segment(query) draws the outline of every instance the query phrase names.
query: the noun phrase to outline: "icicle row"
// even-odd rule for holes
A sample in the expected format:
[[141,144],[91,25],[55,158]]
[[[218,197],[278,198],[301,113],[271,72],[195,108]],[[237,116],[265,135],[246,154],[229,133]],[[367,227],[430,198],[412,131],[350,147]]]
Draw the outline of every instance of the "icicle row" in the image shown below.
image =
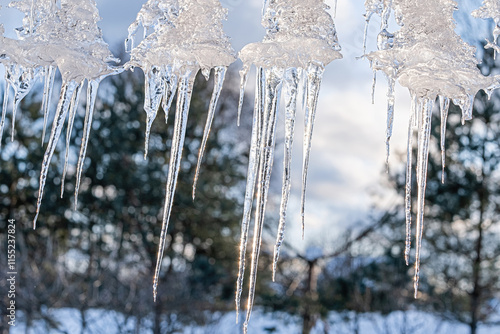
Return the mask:
[[216,109],[218,101],[222,88],[227,68],[222,66],[214,68],[214,87],[209,107],[202,143],[200,147],[197,164],[193,186],[192,196],[193,200],[195,199],[196,189],[200,171],[201,164],[210,132]]
[[33,228],[36,229],[36,222],[39,215],[43,193],[50,163],[63,128],[67,113],[71,105],[71,101],[75,90],[78,85],[75,81],[71,81],[68,83],[63,83],[61,91],[61,96],[56,111],[56,113],[49,140],[43,160],[40,174],[39,189],[37,202],[36,213],[33,223]]
[[174,134],[172,140],[169,169],[166,188],[166,193],[161,234],[153,283],[153,292],[154,300],[156,301],[159,278],[165,245],[170,215],[173,203],[174,194],[177,182],[187,125],[187,121],[194,81],[197,71],[187,70],[180,78],[180,83],[178,93],[176,111],[176,115],[174,123]]
[[273,164],[275,140],[276,116],[282,81],[283,71],[275,68],[265,70],[265,84],[263,118],[261,131],[262,135],[262,139],[260,143],[260,151],[261,155],[259,163],[258,178],[256,197],[256,202],[255,221],[251,262],[249,289],[246,318],[243,328],[245,334],[248,332],[248,325],[251,315],[254,303],[258,265],[258,261],[260,253],[263,227],[271,173]]

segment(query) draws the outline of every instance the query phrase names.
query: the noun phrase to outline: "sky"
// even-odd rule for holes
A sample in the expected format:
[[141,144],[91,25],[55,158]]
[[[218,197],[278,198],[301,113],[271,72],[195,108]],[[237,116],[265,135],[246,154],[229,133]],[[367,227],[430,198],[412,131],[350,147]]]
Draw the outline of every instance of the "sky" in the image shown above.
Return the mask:
[[[292,195],[288,213],[288,223],[287,238],[300,248],[315,244],[327,248],[334,239],[348,228],[355,228],[365,222],[371,206],[377,201],[380,206],[390,206],[403,199],[388,191],[382,191],[383,196],[374,197],[373,192],[382,189],[385,167],[386,95],[387,86],[384,76],[379,73],[375,96],[375,104],[371,103],[372,74],[368,61],[355,58],[362,55],[364,20],[363,0],[338,0],[335,22],[344,58],[327,65],[320,94],[310,164],[306,208],[306,238],[303,243],[300,239],[300,204],[302,145],[302,119],[299,115],[294,148]],[[264,35],[264,30],[260,24],[262,0],[221,0],[222,5],[228,9],[228,20],[224,24],[226,33],[230,36],[234,49],[238,51],[247,44],[260,41]],[[102,20],[99,24],[103,31],[104,39],[113,47],[120,47],[126,37],[129,24],[133,22],[144,1],[134,0],[96,0]],[[409,95],[406,89],[397,86],[395,123],[391,149],[390,168],[402,168],[397,154],[406,151],[407,122],[410,108]],[[282,161],[282,146],[278,146],[273,175],[273,196],[269,205],[271,214],[277,214],[276,207],[279,203]],[[22,15],[5,7],[9,1],[1,0],[0,18],[6,27],[6,36],[14,36],[9,27],[20,26]],[[380,20],[374,18],[368,33],[368,50],[374,50]],[[475,30],[483,32],[481,36],[465,36],[471,39],[483,39],[490,36],[482,23],[470,18]],[[457,21],[473,9],[479,7],[480,1],[467,1],[466,9],[456,15]],[[329,11],[333,15],[334,0],[325,1],[333,8]],[[242,64],[238,60],[234,65],[238,70]],[[283,121],[277,125],[283,127]]]

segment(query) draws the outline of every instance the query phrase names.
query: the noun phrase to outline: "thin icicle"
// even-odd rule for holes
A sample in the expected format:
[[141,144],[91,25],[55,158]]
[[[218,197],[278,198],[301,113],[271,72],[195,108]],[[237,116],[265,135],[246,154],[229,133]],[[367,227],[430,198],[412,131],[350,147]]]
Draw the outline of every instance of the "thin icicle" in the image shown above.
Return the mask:
[[450,103],[450,99],[442,96],[439,96],[440,101],[441,121],[441,146],[442,168],[442,175],[441,180],[444,185],[445,181],[445,162],[446,152],[445,154],[446,146],[445,148],[446,135],[447,121]]
[[260,160],[261,151],[261,147],[260,143],[264,132],[263,128],[264,112],[264,102],[265,78],[263,69],[259,68],[257,71],[255,103],[252,130],[251,143],[247,176],[244,204],[244,210],[241,228],[239,260],[239,268],[238,273],[236,294],[235,298],[236,306],[236,321],[238,324],[241,301],[246,260],[246,249],[248,241],[249,228],[251,217],[252,206],[254,198],[257,172]]
[[237,121],[237,125],[239,128],[240,124],[241,114],[243,105],[245,90],[246,84],[247,84],[249,68],[248,66],[244,66],[240,72],[240,91],[238,108]]
[[78,161],[77,166],[77,176],[75,186],[75,200],[74,205],[76,211],[77,208],[79,191],[84,162],[89,139],[92,126],[93,115],[95,107],[95,102],[97,97],[97,93],[100,82],[100,80],[98,79],[88,81],[87,94],[87,98],[86,113],[85,117],[83,133]]
[[259,165],[256,198],[255,224],[254,229],[250,276],[249,289],[249,294],[247,304],[247,310],[245,322],[243,326],[243,330],[245,334],[248,332],[248,325],[251,315],[254,303],[259,256],[260,254],[262,234],[271,173],[273,164],[275,141],[276,118],[277,106],[279,101],[283,72],[275,68],[265,70],[265,75],[264,110],[263,114],[265,118],[262,123],[263,136],[260,143],[261,149],[260,151],[261,155]]
[[375,93],[377,81],[377,73],[374,69],[373,73],[372,88],[371,96],[372,104],[375,104]]
[[149,141],[151,130],[152,125],[155,119],[163,97],[165,88],[164,77],[164,72],[160,70],[160,68],[153,66],[150,70],[146,71],[145,76],[145,95],[144,108],[146,112],[147,116],[146,128],[145,135],[145,146],[144,159],[146,159],[148,154]]
[[366,23],[365,24],[363,42],[363,56],[366,55],[366,46],[368,31],[370,21],[373,14],[372,12],[366,12],[368,13],[364,14]]
[[172,140],[169,169],[166,188],[166,193],[161,234],[153,285],[153,295],[156,303],[157,291],[162,260],[165,247],[167,233],[170,215],[180,166],[185,136],[193,86],[197,71],[188,70],[181,77],[178,92],[176,111],[176,115],[174,125],[174,132]]
[[172,73],[171,67],[167,67],[165,78],[164,77],[165,83],[165,88],[164,95],[162,101],[162,109],[164,110],[165,118],[165,123],[168,124],[168,114],[176,92],[178,83],[178,79],[176,75]]
[[33,228],[36,229],[36,222],[40,211],[41,203],[43,196],[43,192],[45,185],[49,166],[62,130],[68,111],[71,105],[71,101],[73,93],[78,84],[74,81],[70,81],[69,83],[63,83],[61,91],[61,96],[57,108],[49,140],[43,160],[41,169],[39,185],[36,213],[33,223]]
[[67,170],[68,164],[71,135],[74,123],[75,116],[78,108],[78,103],[80,94],[83,87],[83,82],[81,82],[75,90],[72,97],[70,109],[69,113],[67,129],[66,138],[66,142],[65,159],[62,178],[61,181],[61,198],[63,198],[65,185],[65,181]]
[[278,233],[274,250],[274,255],[272,280],[275,281],[278,259],[279,261],[280,248],[283,242],[286,225],[286,214],[291,186],[291,169],[293,138],[295,130],[295,123],[298,91],[299,87],[299,78],[296,67],[286,70],[284,81],[285,107],[285,132],[284,155],[283,169],[282,190],[282,196],[280,208],[280,218],[279,222]]
[[412,204],[411,200],[412,180],[412,172],[413,150],[413,134],[414,136],[413,123],[414,123],[413,119],[415,116],[411,113],[410,117],[408,129],[407,155],[406,176],[405,203],[406,232],[405,257],[406,265],[409,265],[409,259],[411,247],[411,210]]
[[4,82],[4,88],[3,105],[2,114],[0,124],[0,149],[2,145],[2,143],[3,133],[5,124],[5,120],[7,109],[8,103],[8,99],[10,88],[10,84],[6,79]]
[[420,262],[422,242],[424,222],[424,217],[425,195],[428,165],[429,145],[430,140],[431,128],[432,113],[434,101],[430,99],[423,101],[422,118],[421,128],[419,130],[418,157],[417,161],[418,171],[417,175],[418,193],[417,219],[416,226],[416,252],[414,284],[415,293],[413,297],[417,298],[420,273]]
[[199,152],[197,165],[193,185],[193,189],[192,194],[193,200],[195,199],[196,189],[197,184],[199,176],[201,164],[210,132],[216,109],[218,101],[222,88],[227,68],[222,66],[214,68],[214,87],[209,107],[209,111],[207,117],[202,143]]
[[334,19],[336,17],[337,9],[337,2],[339,1],[335,0],[334,1],[334,12],[333,10],[334,14]]
[[302,239],[304,239],[305,229],[305,205],[308,168],[312,143],[312,137],[318,99],[324,68],[321,64],[315,63],[311,63],[307,72],[307,103],[305,115],[305,127],[303,149],[302,189],[301,200],[302,233]]
[[53,66],[46,66],[44,71],[45,75],[44,89],[43,93],[42,106],[42,112],[44,116],[44,120],[42,138],[42,147],[45,140],[45,136],[48,118],[50,108],[52,92],[54,84],[55,78],[56,68]]
[[392,136],[393,131],[394,117],[395,93],[394,89],[395,81],[394,77],[388,76],[388,91],[387,96],[388,100],[387,115],[386,143],[386,168],[388,173],[389,171],[390,145],[390,140]]

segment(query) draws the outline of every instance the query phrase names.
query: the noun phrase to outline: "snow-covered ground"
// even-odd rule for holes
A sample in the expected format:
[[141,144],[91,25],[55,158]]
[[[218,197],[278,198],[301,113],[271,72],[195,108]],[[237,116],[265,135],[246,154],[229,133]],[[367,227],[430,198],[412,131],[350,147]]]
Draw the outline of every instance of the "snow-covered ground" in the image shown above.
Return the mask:
[[[352,312],[337,313],[331,312],[327,321],[320,320],[312,332],[317,334],[324,333],[346,334],[351,333],[374,334],[449,334],[468,334],[469,330],[466,325],[443,320],[435,315],[417,311],[410,311],[406,312],[394,312],[385,316],[375,313],[369,313],[358,315]],[[136,333],[136,319],[126,317],[118,312],[95,309],[86,312],[86,329],[82,331],[81,313],[78,309],[61,309],[47,310],[46,315],[51,317],[61,325],[58,330],[48,329],[43,321],[35,321],[32,327],[27,333],[77,333],[93,334]],[[253,315],[249,327],[249,333],[281,333],[285,334],[300,333],[302,329],[300,318],[281,313],[266,313],[261,310],[256,310]],[[235,312],[225,314],[213,314],[210,324],[203,326],[191,325],[185,326],[175,322],[175,316],[171,316],[172,321],[170,325],[164,325],[176,333],[191,334],[240,333],[242,328],[235,323]],[[11,334],[26,333],[25,325],[21,315],[20,322],[15,327],[11,327]],[[139,333],[153,333],[149,328],[152,324],[151,319],[143,319]],[[500,327],[480,327],[478,334],[492,334],[500,332]]]

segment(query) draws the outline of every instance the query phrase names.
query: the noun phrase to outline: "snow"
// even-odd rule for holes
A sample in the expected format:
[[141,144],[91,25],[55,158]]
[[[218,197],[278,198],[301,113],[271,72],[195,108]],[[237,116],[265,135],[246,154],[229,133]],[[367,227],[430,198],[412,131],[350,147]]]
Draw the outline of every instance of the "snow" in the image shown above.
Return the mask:
[[[434,333],[439,334],[453,333],[458,334],[467,334],[470,330],[466,325],[441,319],[436,315],[419,311],[395,312],[385,315],[374,313],[357,314],[353,312],[346,311],[340,313],[330,312],[326,321],[320,319],[311,332],[313,334],[331,333],[342,334],[353,333],[357,327],[359,333],[368,334],[376,334],[380,333],[395,334],[405,332],[416,334]],[[80,310],[75,309],[64,308],[45,310],[46,315],[52,317],[60,325],[59,330],[48,330],[42,321],[34,320],[32,324],[33,332],[56,333],[64,332],[89,334],[96,333],[118,334],[128,332],[135,332],[137,320],[133,317],[128,317],[118,312],[100,309],[90,309],[85,312],[87,327],[82,331]],[[299,317],[277,312],[273,313],[263,311],[259,308],[255,312],[253,320],[249,327],[249,331],[256,334],[273,332],[278,334],[299,333],[302,329],[301,321]],[[234,323],[235,312],[225,313],[216,313],[209,315],[210,320],[205,326],[195,324],[185,325],[174,320],[163,325],[168,328],[176,328],[176,333],[191,334],[222,333],[237,333],[241,331],[241,327]],[[19,322],[15,327],[11,327],[11,334],[25,333],[26,326],[23,315],[20,313]],[[491,334],[499,332],[498,326],[489,327],[479,326],[478,334]],[[152,323],[149,317],[141,320],[141,333],[153,333],[152,329],[147,326]],[[171,315],[170,319],[176,319],[175,315]]]

